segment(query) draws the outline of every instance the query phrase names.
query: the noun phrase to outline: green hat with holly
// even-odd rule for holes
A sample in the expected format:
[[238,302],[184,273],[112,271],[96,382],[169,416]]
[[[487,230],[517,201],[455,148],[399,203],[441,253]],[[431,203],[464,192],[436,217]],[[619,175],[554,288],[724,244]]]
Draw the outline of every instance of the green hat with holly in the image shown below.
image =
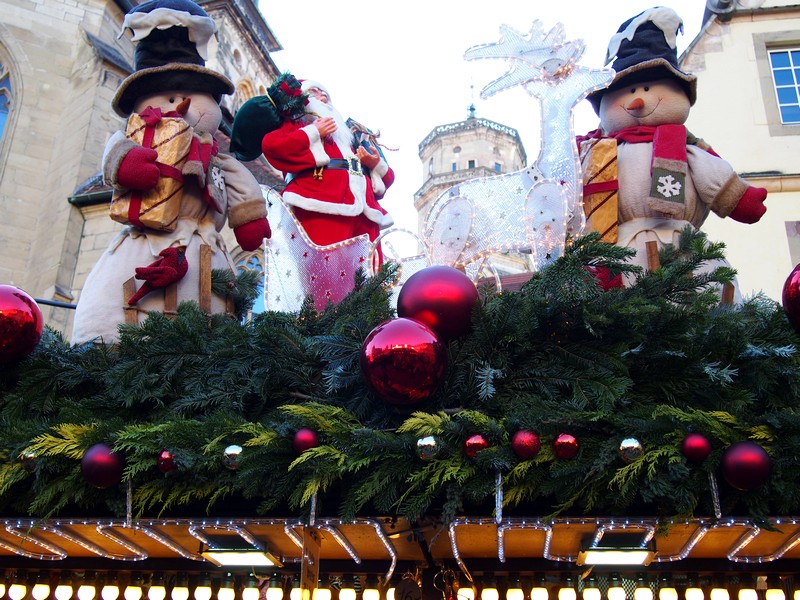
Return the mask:
[[261,144],[264,135],[279,128],[284,121],[296,119],[304,114],[309,95],[301,90],[301,82],[288,72],[282,74],[270,85],[265,94],[248,99],[236,112],[231,133],[230,150],[241,161],[255,160],[262,153]]

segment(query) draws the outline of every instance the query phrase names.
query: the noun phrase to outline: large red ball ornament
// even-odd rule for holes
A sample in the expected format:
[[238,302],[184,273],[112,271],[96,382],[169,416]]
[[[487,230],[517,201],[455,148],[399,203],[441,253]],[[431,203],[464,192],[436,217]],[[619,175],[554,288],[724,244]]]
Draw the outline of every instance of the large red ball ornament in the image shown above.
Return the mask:
[[378,396],[387,403],[399,405],[415,404],[428,398],[436,391],[444,376],[446,365],[446,350],[444,345],[430,328],[418,321],[405,318],[398,318],[387,321],[372,330],[363,344],[360,363],[362,372],[367,382]]
[[319,446],[319,441],[317,433],[313,430],[309,428],[300,428],[295,434],[292,442],[293,448],[299,455],[306,450]]
[[733,444],[726,449],[722,457],[721,467],[723,476],[732,487],[742,491],[750,491],[763,485],[768,481],[771,471],[771,460],[767,452],[758,444],[748,441],[741,441]]
[[43,327],[43,320],[41,311],[33,298],[23,291],[11,285],[0,285],[0,365],[23,359],[31,353],[39,342],[41,338]]
[[125,464],[123,455],[114,451],[106,444],[100,443],[89,448],[84,455],[80,463],[81,472],[85,480],[95,487],[102,489],[108,488],[117,484],[121,481]]
[[489,442],[480,434],[471,435],[465,442],[464,447],[464,452],[470,459],[474,459],[478,452],[487,448],[490,446]]
[[796,331],[800,334],[800,263],[792,271],[784,284],[782,292],[782,303],[786,316]]
[[397,309],[398,316],[417,320],[431,328],[445,343],[464,335],[470,331],[472,324],[472,310],[478,298],[478,293],[475,285],[463,272],[448,266],[438,265],[425,268],[413,274],[401,288],[398,296]]
[[557,458],[567,460],[572,459],[577,455],[579,448],[578,441],[572,434],[563,433],[558,435],[553,444],[554,452]]
[[684,439],[681,445],[681,452],[689,462],[699,463],[705,460],[710,454],[712,449],[711,444],[707,437],[699,433],[689,433]]
[[525,430],[518,430],[513,436],[511,442],[512,449],[517,456],[524,459],[530,459],[537,455],[541,447],[541,441],[539,436],[533,432]]

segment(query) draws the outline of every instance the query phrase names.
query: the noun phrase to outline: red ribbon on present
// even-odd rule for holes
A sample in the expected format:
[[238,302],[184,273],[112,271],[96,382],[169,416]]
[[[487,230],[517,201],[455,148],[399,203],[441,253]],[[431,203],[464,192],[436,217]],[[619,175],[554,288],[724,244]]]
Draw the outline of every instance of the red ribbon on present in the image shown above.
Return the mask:
[[[138,114],[145,123],[145,128],[141,145],[148,148],[152,148],[156,125],[165,117],[174,118],[183,118],[178,112],[172,111],[162,114],[161,108],[148,107]],[[139,218],[141,211],[142,195],[141,191],[132,191],[131,196],[128,213],[128,220],[135,226],[141,228],[145,227],[141,222]],[[183,182],[183,176],[180,170],[172,166],[156,161],[156,165],[161,175]]]

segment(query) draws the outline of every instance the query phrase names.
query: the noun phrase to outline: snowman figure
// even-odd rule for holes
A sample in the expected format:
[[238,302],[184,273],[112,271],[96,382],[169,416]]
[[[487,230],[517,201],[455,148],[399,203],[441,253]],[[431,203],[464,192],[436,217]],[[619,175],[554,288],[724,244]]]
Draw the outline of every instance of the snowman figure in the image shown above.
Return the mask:
[[[106,145],[103,160],[104,178],[115,188],[109,216],[127,225],[112,242],[91,271],[80,295],[73,327],[72,344],[96,341],[112,343],[118,339],[117,326],[124,322],[138,322],[150,311],[169,312],[181,301],[194,300],[211,313],[227,312],[226,298],[201,293],[201,278],[206,289],[213,269],[235,269],[220,232],[227,220],[240,246],[247,251],[257,250],[270,235],[263,192],[255,178],[235,157],[219,152],[213,136],[222,121],[220,98],[235,91],[232,83],[224,76],[206,68],[207,43],[216,30],[215,22],[191,0],[151,0],[134,8],[123,21],[123,32],[129,28],[136,43],[135,71],[121,83],[111,104],[117,114],[128,119],[125,131],[117,131]],[[165,302],[169,285],[171,301]]]
[[[757,222],[765,212],[766,189],[751,186],[737,175],[733,168],[700,139],[688,132],[684,124],[696,99],[696,76],[678,70],[676,39],[683,26],[681,18],[670,8],[656,6],[624,22],[609,43],[608,56],[617,75],[607,87],[587,96],[600,120],[600,128],[578,138],[584,181],[584,210],[588,231],[599,231],[604,241],[636,249],[632,263],[647,267],[646,242],[655,241],[660,249],[664,244],[677,244],[680,232],[689,224],[700,229],[710,212],[748,224]],[[709,271],[719,265],[705,265]]]

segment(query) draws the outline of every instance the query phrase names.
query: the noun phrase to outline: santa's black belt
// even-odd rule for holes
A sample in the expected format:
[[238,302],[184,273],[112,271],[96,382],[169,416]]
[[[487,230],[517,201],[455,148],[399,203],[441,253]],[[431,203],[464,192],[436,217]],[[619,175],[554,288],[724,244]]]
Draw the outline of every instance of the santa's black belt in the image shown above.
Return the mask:
[[354,157],[347,159],[331,159],[327,165],[301,171],[295,174],[294,178],[310,175],[317,179],[321,180],[325,169],[346,170],[355,175],[364,175],[364,171],[358,158]]

